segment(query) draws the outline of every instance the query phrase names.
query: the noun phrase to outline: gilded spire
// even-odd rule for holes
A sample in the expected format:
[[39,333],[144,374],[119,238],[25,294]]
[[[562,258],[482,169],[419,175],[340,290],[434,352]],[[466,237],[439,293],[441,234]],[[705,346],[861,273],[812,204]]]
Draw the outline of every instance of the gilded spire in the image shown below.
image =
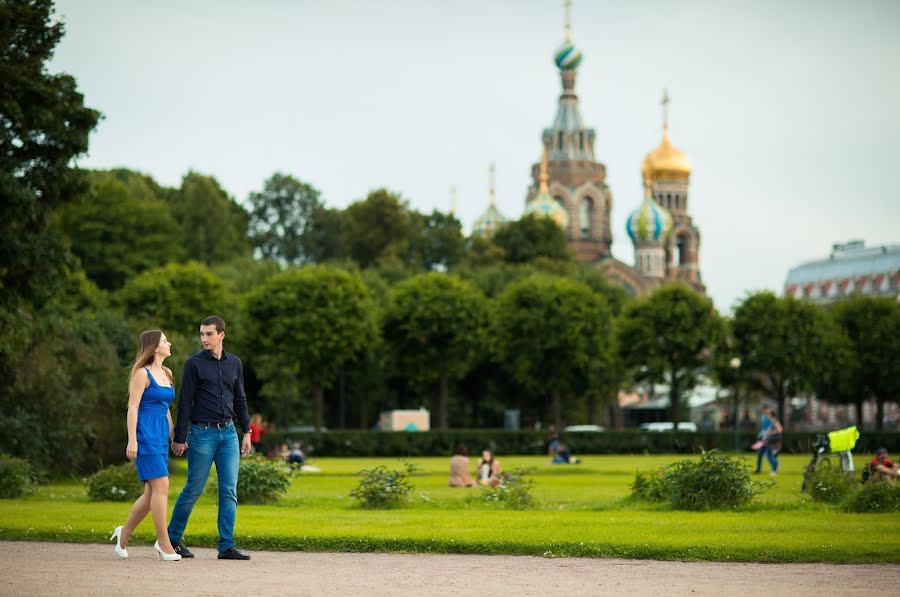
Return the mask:
[[571,0],[565,0],[564,4],[565,8],[565,41],[571,41],[571,7],[572,3]]
[[489,177],[490,181],[489,192],[489,200],[491,206],[495,205],[495,165],[492,161],[489,168]]
[[543,194],[549,194],[549,188],[548,184],[549,180],[548,167],[548,153],[546,144],[543,149],[540,170],[540,177],[539,179],[540,183],[539,192]]
[[667,91],[668,90],[664,88],[663,96],[661,102],[663,113],[663,127],[664,133],[668,131],[668,108],[670,101]]
[[450,213],[455,215],[456,207],[457,194],[455,185],[451,185],[450,190]]

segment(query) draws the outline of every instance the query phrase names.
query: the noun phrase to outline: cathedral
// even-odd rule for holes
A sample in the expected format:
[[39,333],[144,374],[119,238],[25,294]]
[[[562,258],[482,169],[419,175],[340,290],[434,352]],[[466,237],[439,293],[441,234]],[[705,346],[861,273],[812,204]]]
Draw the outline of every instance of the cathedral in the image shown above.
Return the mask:
[[[681,281],[700,292],[704,292],[698,264],[700,235],[688,212],[689,185],[692,166],[686,155],[674,147],[668,131],[668,96],[664,93],[662,139],[658,146],[645,156],[640,171],[644,198],[627,219],[626,230],[634,245],[635,257],[634,265],[625,264],[611,256],[612,234],[610,217],[613,206],[613,195],[606,183],[606,166],[595,158],[595,131],[584,124],[575,90],[576,75],[583,56],[571,40],[569,20],[567,15],[564,42],[553,58],[560,73],[562,90],[553,124],[542,132],[541,160],[532,166],[532,182],[525,198],[525,212],[552,218],[565,232],[568,243],[578,260],[603,269],[610,280],[624,287],[631,295],[642,296],[666,281]],[[494,190],[492,181],[489,208],[474,224],[473,233],[490,235],[506,221],[494,205]]]

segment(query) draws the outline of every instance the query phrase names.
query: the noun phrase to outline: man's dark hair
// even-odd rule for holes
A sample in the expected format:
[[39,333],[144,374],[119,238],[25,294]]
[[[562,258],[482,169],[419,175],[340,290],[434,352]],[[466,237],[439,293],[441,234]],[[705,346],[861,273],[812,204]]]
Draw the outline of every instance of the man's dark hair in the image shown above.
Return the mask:
[[459,443],[461,444],[457,444],[454,450],[454,455],[460,455],[467,456],[467,452],[466,448],[463,444]]
[[202,320],[200,325],[203,326],[215,325],[216,327],[217,333],[221,333],[225,331],[225,324],[224,320],[217,316],[212,315],[207,317]]

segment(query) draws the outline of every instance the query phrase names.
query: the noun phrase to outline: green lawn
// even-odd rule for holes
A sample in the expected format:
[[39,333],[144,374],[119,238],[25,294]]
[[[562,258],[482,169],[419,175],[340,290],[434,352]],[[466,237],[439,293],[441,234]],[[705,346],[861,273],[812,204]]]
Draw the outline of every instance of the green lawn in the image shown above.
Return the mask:
[[[239,546],[251,549],[529,554],[534,555],[777,562],[900,562],[900,516],[849,514],[812,502],[800,494],[801,472],[808,458],[784,455],[776,485],[743,511],[695,513],[673,511],[663,506],[625,502],[635,470],[657,467],[682,457],[670,455],[646,456],[585,456],[578,466],[550,466],[543,457],[503,457],[503,467],[527,466],[533,469],[534,493],[540,505],[529,511],[501,511],[481,500],[479,490],[446,487],[447,458],[412,459],[423,471],[412,478],[415,488],[411,506],[397,511],[366,511],[355,508],[347,493],[357,484],[356,472],[378,465],[400,466],[396,459],[322,458],[315,461],[322,473],[304,473],[294,481],[288,495],[275,506],[240,505],[236,531]],[[113,527],[125,521],[129,504],[89,501],[79,481],[41,486],[35,495],[23,499],[0,501],[0,538],[84,542],[105,542]],[[216,541],[216,510],[212,499],[203,496],[194,511],[185,540],[188,545],[213,547]],[[151,543],[153,530],[149,517],[138,529],[134,541]],[[181,470],[171,478],[170,508],[185,479]]]

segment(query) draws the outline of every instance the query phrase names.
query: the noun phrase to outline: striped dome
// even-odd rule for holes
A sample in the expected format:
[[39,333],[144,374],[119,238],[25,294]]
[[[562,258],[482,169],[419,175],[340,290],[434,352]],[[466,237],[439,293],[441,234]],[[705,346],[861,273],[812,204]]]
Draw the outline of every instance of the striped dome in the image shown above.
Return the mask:
[[655,202],[646,194],[642,205],[630,214],[626,223],[626,230],[633,242],[644,241],[658,241],[664,239],[673,226],[671,216],[667,210]]
[[563,44],[556,52],[554,56],[554,61],[556,65],[560,70],[567,71],[575,70],[579,65],[583,57],[581,51],[577,49],[573,43],[567,40]]
[[524,212],[527,214],[533,213],[540,216],[548,217],[557,223],[561,227],[565,229],[568,223],[568,216],[566,210],[551,196],[545,192],[541,192],[528,203]]

